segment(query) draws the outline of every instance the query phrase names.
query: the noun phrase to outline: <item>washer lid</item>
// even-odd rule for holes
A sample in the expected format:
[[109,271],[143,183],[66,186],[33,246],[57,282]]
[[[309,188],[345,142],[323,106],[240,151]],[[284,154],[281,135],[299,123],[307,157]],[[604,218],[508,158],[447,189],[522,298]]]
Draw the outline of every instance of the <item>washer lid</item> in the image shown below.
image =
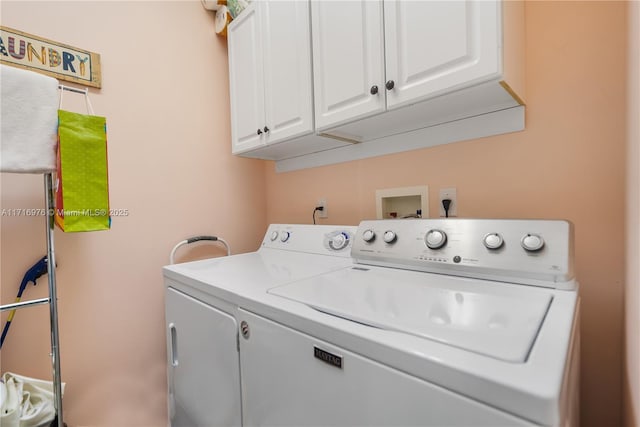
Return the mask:
[[303,303],[319,311],[374,327],[415,335],[502,360],[521,363],[525,362],[552,300],[551,294],[544,290],[501,283],[378,267],[352,267],[270,289],[269,293]]

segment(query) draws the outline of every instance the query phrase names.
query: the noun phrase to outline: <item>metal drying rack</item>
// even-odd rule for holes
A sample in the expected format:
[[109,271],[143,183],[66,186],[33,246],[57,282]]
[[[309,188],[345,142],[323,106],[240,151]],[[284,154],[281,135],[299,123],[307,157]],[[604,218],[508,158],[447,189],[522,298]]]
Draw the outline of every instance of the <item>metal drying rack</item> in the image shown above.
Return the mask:
[[[51,351],[53,374],[53,385],[54,403],[56,412],[56,416],[50,426],[64,427],[63,417],[62,394],[62,385],[60,367],[60,357],[58,323],[55,251],[54,248],[54,211],[55,207],[54,188],[53,184],[54,180],[54,173],[45,173],[44,178],[45,204],[46,214],[47,265],[49,297],[3,305],[0,305],[0,311],[19,309],[36,305],[49,304],[51,339]],[[59,85],[58,88],[64,91],[74,92],[87,95],[88,90]]]
[[71,92],[78,93],[86,95],[88,93],[88,89],[80,89],[72,87],[62,85],[58,85],[58,88],[62,90],[65,90]]
[[17,309],[49,303],[51,335],[51,352],[53,372],[53,385],[54,403],[56,411],[56,418],[51,425],[54,426],[57,419],[57,427],[63,427],[62,394],[62,386],[60,370],[60,361],[58,323],[56,278],[55,265],[56,267],[54,244],[54,216],[53,214],[55,207],[53,187],[53,173],[46,173],[44,177],[46,220],[47,262],[49,297],[33,300],[9,304],[0,306],[0,311]]

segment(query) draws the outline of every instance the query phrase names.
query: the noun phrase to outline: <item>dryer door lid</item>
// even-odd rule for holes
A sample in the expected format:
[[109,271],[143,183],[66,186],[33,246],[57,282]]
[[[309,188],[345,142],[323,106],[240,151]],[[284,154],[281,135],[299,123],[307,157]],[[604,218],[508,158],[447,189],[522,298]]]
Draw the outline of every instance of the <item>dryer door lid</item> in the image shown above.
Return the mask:
[[525,363],[552,300],[552,295],[545,290],[494,282],[376,267],[370,268],[354,267],[274,288],[267,292],[305,304],[319,311],[366,325],[413,335],[506,361]]

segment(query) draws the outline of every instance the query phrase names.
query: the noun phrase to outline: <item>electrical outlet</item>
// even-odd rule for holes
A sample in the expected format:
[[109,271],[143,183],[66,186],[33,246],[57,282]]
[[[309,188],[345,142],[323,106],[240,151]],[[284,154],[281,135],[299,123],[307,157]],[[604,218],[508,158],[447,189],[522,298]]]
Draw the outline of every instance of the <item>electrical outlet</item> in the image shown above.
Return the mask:
[[445,211],[442,202],[445,199],[450,199],[451,201],[449,208],[448,217],[457,217],[457,199],[456,188],[446,188],[444,189],[440,189],[439,198],[439,217],[445,217]]
[[317,217],[320,218],[328,218],[328,209],[327,200],[325,199],[318,199],[316,206],[318,207],[321,206],[323,207],[323,210],[317,212]]

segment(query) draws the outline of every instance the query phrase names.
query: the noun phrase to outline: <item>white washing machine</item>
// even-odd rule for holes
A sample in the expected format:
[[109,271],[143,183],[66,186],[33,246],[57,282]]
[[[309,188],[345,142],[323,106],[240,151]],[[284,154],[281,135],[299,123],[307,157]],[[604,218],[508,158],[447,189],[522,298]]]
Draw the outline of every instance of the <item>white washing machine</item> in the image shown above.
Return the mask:
[[578,426],[579,324],[579,300],[573,270],[573,233],[571,224],[565,221],[509,220],[426,219],[365,221],[359,225],[351,251],[356,264],[321,275],[270,288],[266,297],[260,297],[238,311],[237,318],[244,326],[240,346],[242,374],[243,416],[245,425],[330,426],[405,425],[513,426],[517,425]]
[[239,307],[253,307],[252,301],[264,296],[269,288],[336,270],[352,264],[350,256],[351,242],[357,227],[314,225],[286,225],[274,224],[269,227],[257,252],[167,266],[163,269],[166,291],[166,321],[167,333],[169,416],[171,426],[229,426],[242,424],[241,376],[239,354],[239,323],[237,319]]

